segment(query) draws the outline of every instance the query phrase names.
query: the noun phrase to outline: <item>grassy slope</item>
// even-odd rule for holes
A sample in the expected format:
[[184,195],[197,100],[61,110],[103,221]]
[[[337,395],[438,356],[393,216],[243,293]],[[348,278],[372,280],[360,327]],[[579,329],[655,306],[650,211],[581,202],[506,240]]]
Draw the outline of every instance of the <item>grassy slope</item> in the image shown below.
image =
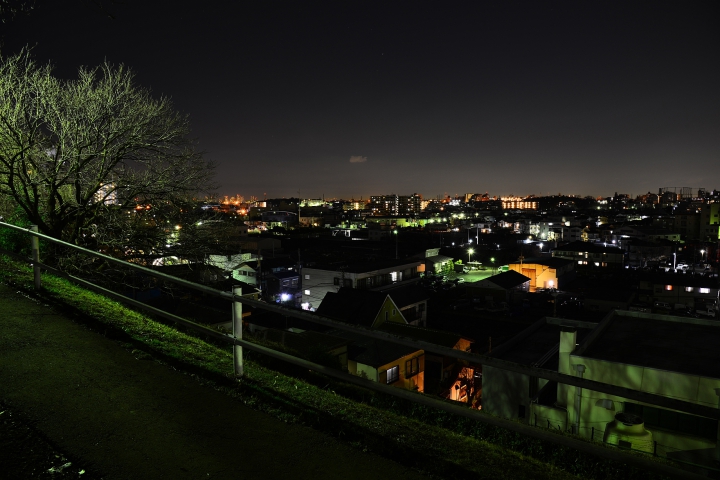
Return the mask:
[[[152,357],[185,369],[200,380],[284,421],[300,423],[321,429],[362,449],[385,455],[433,475],[449,477],[475,472],[479,478],[572,478],[576,475],[591,478],[657,478],[645,473],[582,454],[573,450],[527,438],[507,431],[407,402],[295,370],[252,354],[246,354],[245,378],[238,382],[231,379],[232,355],[229,347],[220,347],[184,333],[62,279],[46,275],[43,278],[44,296],[92,319],[95,328],[116,331],[135,355]],[[32,285],[32,273],[29,267],[0,258],[0,280],[30,290]]]

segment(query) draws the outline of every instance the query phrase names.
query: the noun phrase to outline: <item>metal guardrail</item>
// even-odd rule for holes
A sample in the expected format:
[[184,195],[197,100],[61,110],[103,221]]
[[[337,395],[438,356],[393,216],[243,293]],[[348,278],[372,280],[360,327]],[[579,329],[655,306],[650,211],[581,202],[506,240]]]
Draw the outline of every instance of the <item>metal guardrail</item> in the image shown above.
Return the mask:
[[[386,385],[304,360],[242,339],[241,317],[243,304],[342,330],[361,334],[368,337],[391,342],[470,362],[477,365],[485,365],[576,386],[715,419],[720,418],[720,412],[716,409],[589,380],[535,367],[531,367],[479,354],[474,354],[347,324],[313,314],[242,297],[240,291],[224,292],[140,266],[39,233],[36,226],[24,228],[0,221],[1,226],[31,235],[32,258],[26,259],[33,264],[35,289],[41,289],[41,270],[45,269],[88,289],[158,316],[175,322],[209,337],[233,345],[234,373],[238,377],[243,376],[242,347],[349,383],[445,411],[542,440],[565,446],[610,460],[633,464],[637,467],[678,478],[707,478],[672,466],[642,457],[631,456],[620,451],[597,445],[579,438],[497,417],[417,393]],[[133,269],[147,275],[233,302],[233,334],[226,334],[145,304],[39,262],[39,239],[43,239],[119,265]]]

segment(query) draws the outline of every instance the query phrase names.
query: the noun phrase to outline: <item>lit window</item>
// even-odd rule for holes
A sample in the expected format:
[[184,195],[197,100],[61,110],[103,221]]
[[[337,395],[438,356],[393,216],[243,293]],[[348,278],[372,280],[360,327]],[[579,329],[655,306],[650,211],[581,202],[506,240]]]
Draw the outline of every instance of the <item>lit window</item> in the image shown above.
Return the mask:
[[673,286],[671,285],[666,285],[664,289],[667,291],[671,291],[673,290]]
[[700,288],[699,291],[702,294],[706,294],[710,293],[710,289],[708,288]]
[[311,294],[310,291],[311,290],[306,290],[305,289],[304,294],[309,296]]
[[685,290],[687,292],[693,292],[693,287],[686,287]]
[[583,261],[579,260],[578,259],[578,264],[582,265],[583,263]]
[[304,276],[305,280],[309,280],[310,279],[310,275],[308,274],[307,274]]
[[396,382],[399,378],[399,366],[397,365],[388,369],[386,373],[387,375],[386,383],[389,384]]

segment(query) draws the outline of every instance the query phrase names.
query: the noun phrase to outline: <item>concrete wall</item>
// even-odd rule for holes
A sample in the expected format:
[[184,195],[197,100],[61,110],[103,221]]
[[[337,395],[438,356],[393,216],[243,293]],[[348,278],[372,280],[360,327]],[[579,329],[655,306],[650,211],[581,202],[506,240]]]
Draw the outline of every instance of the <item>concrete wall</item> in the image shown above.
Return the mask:
[[517,419],[521,405],[525,407],[526,417],[529,409],[529,379],[527,375],[487,366],[483,366],[482,403],[483,411],[499,417]]
[[[686,374],[571,355],[570,360],[571,365],[582,364],[586,367],[584,378],[651,393],[713,407],[718,407],[718,397],[715,392],[715,388],[720,388],[720,379],[716,379]],[[582,389],[580,415],[580,434],[589,438],[594,426],[596,440],[604,431],[607,423],[613,420],[616,413],[624,411],[625,398]],[[658,443],[679,450],[688,450],[714,447],[714,441],[672,431],[668,431],[647,426]],[[569,424],[574,424],[576,416],[575,398],[578,389],[574,387],[566,387],[567,391],[566,399]],[[609,409],[607,400],[612,401]]]

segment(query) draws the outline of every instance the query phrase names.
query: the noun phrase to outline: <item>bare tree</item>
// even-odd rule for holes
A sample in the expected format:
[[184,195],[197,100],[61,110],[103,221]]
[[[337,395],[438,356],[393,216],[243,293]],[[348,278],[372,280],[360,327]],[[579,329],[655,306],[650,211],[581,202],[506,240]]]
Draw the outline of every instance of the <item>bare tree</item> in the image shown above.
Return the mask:
[[115,67],[107,63],[95,68],[80,68],[76,80],[61,80],[53,77],[51,65],[37,66],[27,49],[16,55],[0,60],[0,193],[11,197],[44,233],[76,243],[80,241],[83,233],[102,223],[103,219],[118,218],[110,210],[116,211],[118,204],[168,205],[213,187],[212,181],[213,165],[202,157],[189,137],[188,118],[176,112],[167,97],[153,98],[149,91],[135,85],[132,72],[122,66]]

